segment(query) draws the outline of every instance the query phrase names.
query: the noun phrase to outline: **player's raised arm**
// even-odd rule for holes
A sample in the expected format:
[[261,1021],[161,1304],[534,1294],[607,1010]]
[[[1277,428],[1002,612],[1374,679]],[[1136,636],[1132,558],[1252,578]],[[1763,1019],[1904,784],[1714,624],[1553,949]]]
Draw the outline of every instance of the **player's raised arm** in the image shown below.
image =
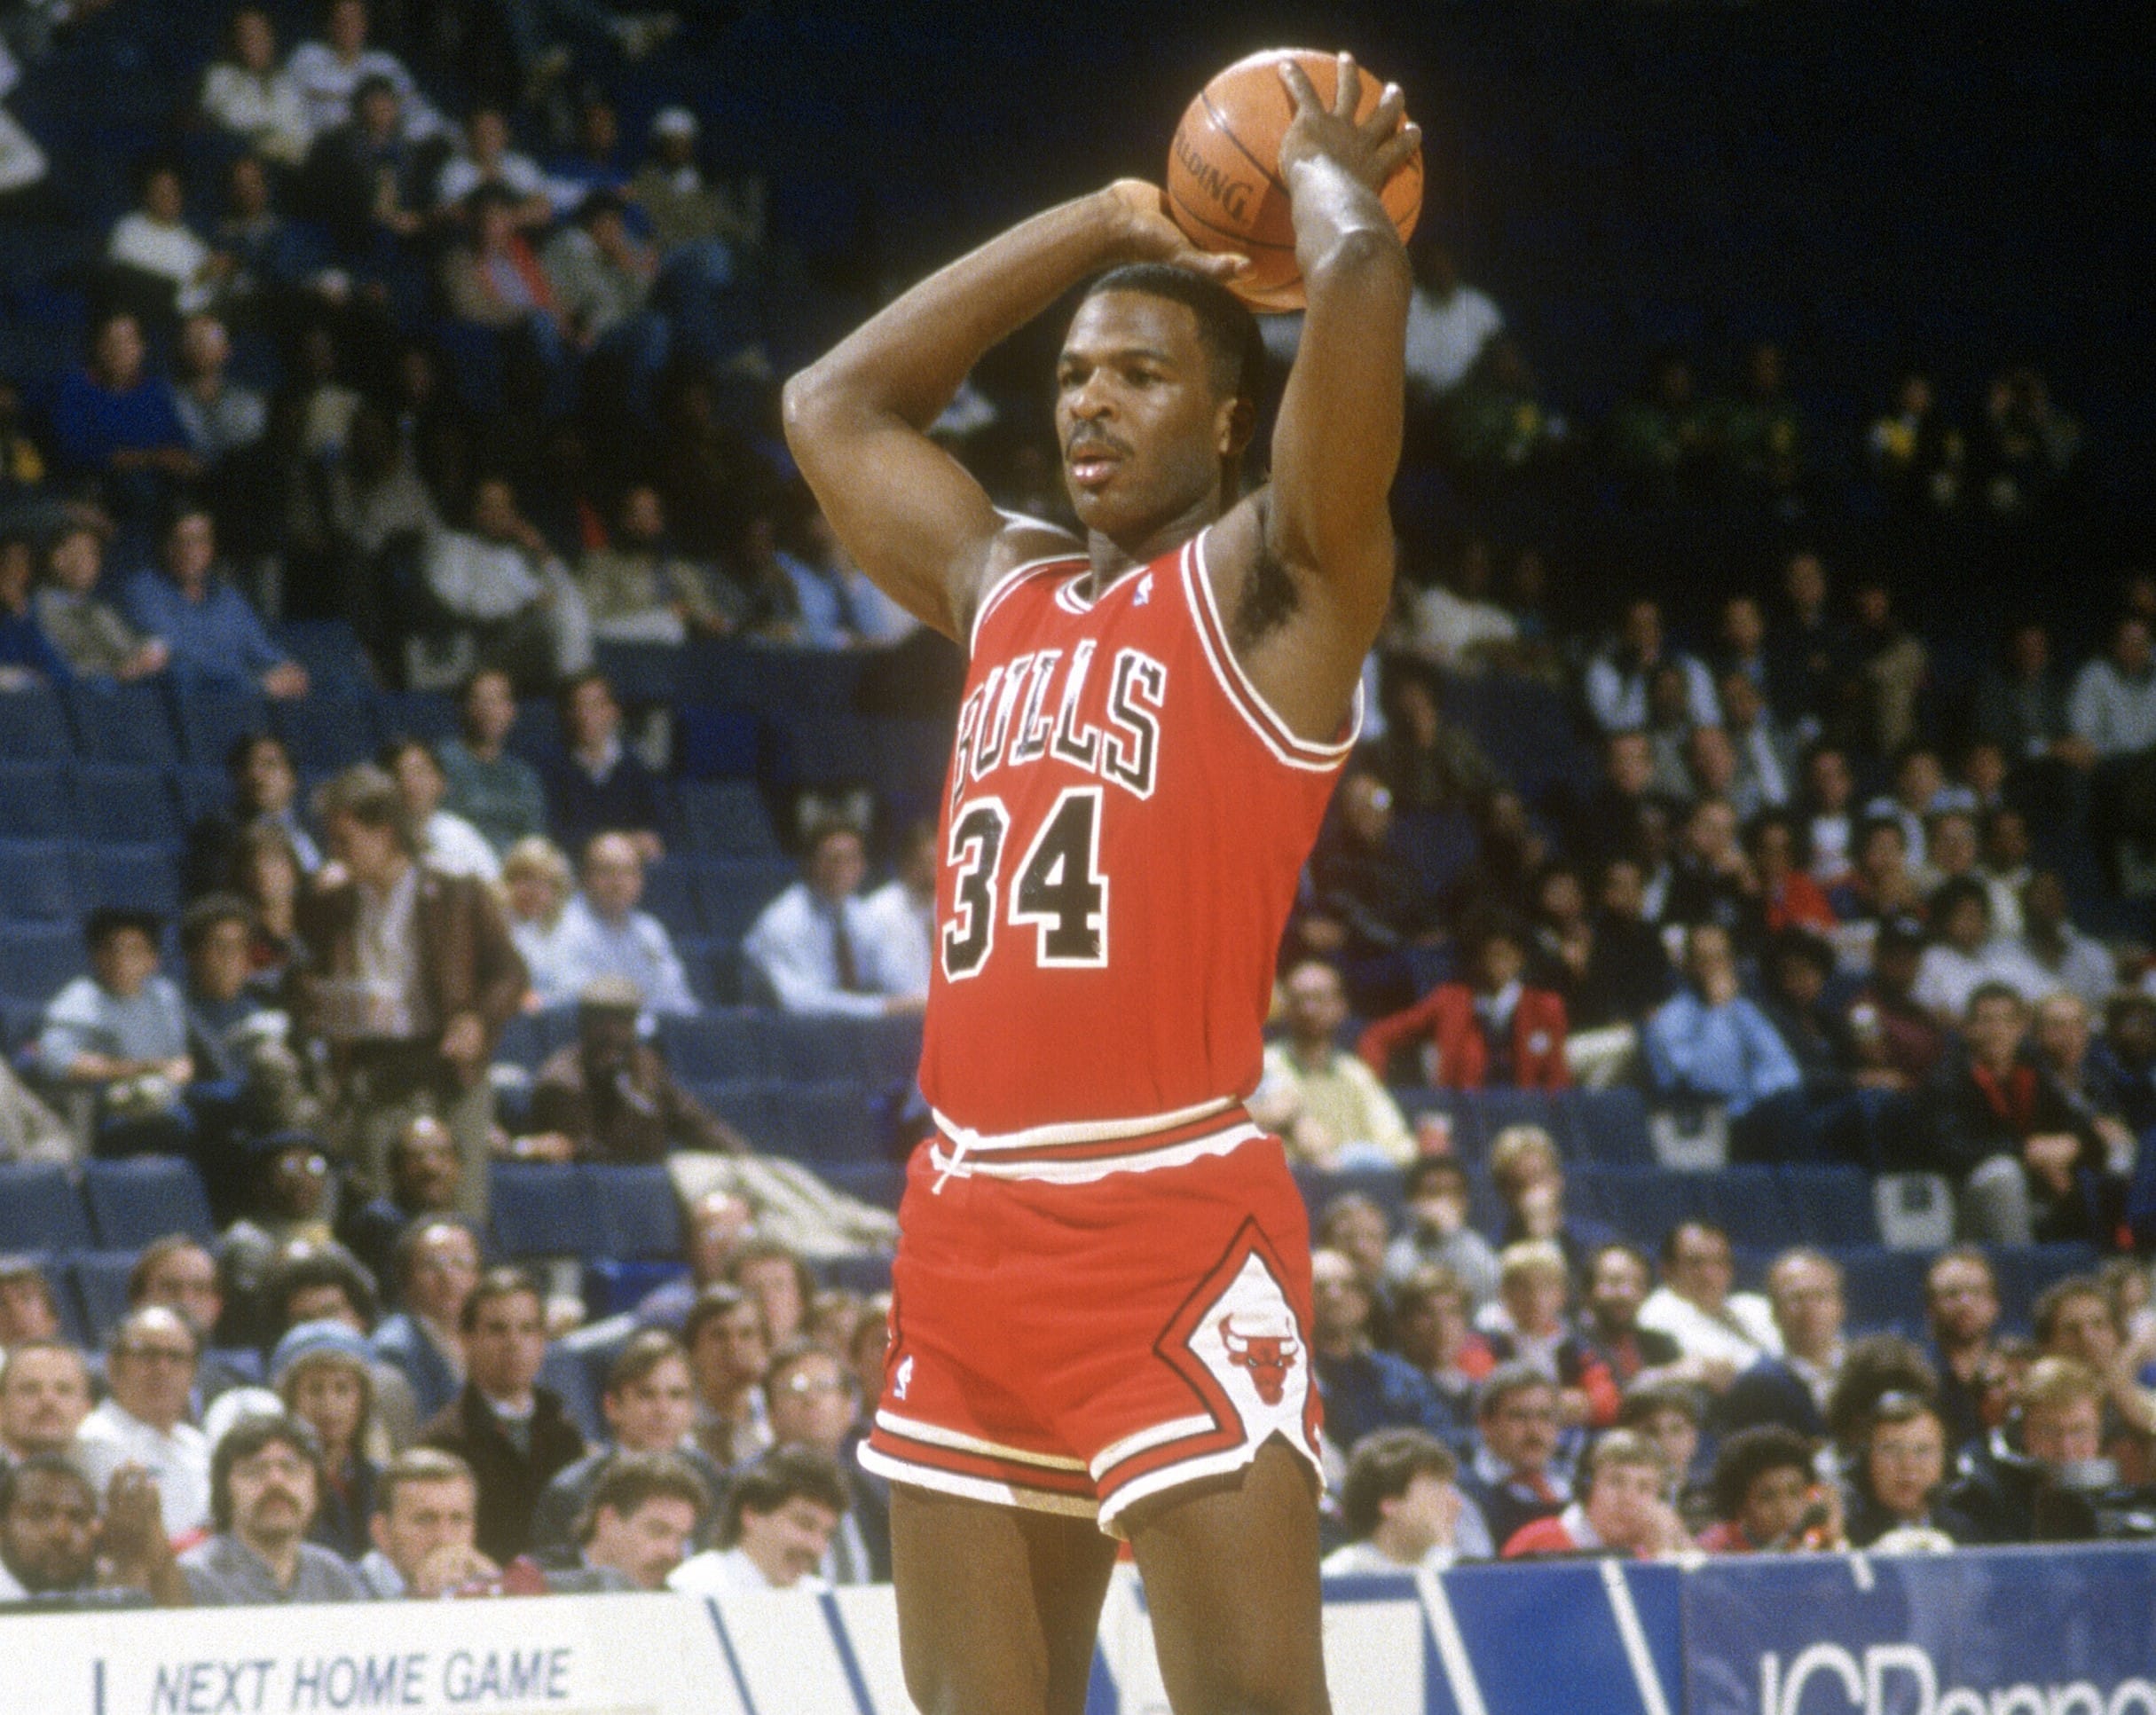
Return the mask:
[[1222,277],[1237,268],[1239,259],[1197,253],[1160,211],[1160,191],[1136,181],[1121,182],[1030,218],[916,286],[786,384],[783,417],[789,445],[838,536],[861,568],[884,590],[925,622],[962,641],[985,582],[1028,556],[1053,551],[1057,538],[1010,523],[968,472],[926,434],[979,358],[1087,275],[1121,262],[1168,260]]
[[1420,146],[1418,128],[1402,124],[1403,97],[1392,85],[1366,122],[1354,119],[1362,77],[1344,53],[1338,63],[1338,98],[1328,111],[1301,67],[1288,60],[1281,69],[1298,109],[1280,145],[1280,169],[1288,192],[1309,311],[1274,431],[1265,545],[1273,557],[1352,630],[1374,632],[1390,594],[1391,534],[1387,500],[1400,453],[1404,403],[1405,335],[1412,281],[1406,253],[1380,196],[1381,186]]

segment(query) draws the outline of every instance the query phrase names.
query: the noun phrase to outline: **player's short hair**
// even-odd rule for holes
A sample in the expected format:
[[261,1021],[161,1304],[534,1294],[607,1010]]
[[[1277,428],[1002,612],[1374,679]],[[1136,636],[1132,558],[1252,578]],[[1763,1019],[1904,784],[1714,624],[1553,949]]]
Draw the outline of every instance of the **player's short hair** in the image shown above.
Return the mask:
[[1342,1521],[1349,1537],[1356,1541],[1368,1539],[1380,1523],[1381,1502],[1403,1497],[1417,1475],[1427,1474],[1446,1482],[1455,1478],[1460,1468],[1454,1453],[1426,1430],[1409,1427],[1374,1430],[1356,1444],[1349,1456],[1342,1490]]
[[1777,1469],[1796,1467],[1809,1480],[1814,1473],[1813,1445],[1803,1436],[1782,1424],[1761,1424],[1735,1432],[1723,1442],[1715,1461],[1711,1481],[1711,1499],[1717,1518],[1733,1522],[1742,1511],[1750,1490],[1761,1476]]
[[1258,323],[1249,308],[1221,284],[1194,271],[1163,263],[1140,263],[1118,266],[1087,285],[1080,303],[1110,292],[1129,292],[1162,298],[1183,304],[1192,311],[1210,358],[1215,387],[1224,396],[1256,403],[1263,382],[1265,351]]
[[729,1484],[720,1524],[720,1546],[731,1548],[739,1543],[744,1514],[768,1515],[796,1499],[805,1499],[840,1516],[848,1511],[848,1498],[840,1467],[827,1454],[801,1444],[772,1449],[734,1477]]
[[376,1483],[374,1511],[385,1516],[393,1513],[398,1491],[403,1488],[459,1481],[470,1485],[476,1501],[477,1479],[470,1465],[460,1456],[441,1449],[418,1446],[398,1454],[382,1471]]
[[1594,1443],[1583,1461],[1581,1488],[1583,1495],[1591,1495],[1603,1472],[1619,1467],[1650,1468],[1656,1474],[1658,1483],[1666,1484],[1671,1475],[1668,1462],[1656,1444],[1638,1431],[1617,1427],[1606,1433]]
[[606,1460],[574,1526],[573,1538],[579,1546],[590,1543],[601,1510],[610,1508],[625,1521],[654,1499],[683,1500],[692,1507],[699,1529],[709,1514],[713,1502],[710,1487],[687,1459],[676,1452],[640,1453],[618,1452]]

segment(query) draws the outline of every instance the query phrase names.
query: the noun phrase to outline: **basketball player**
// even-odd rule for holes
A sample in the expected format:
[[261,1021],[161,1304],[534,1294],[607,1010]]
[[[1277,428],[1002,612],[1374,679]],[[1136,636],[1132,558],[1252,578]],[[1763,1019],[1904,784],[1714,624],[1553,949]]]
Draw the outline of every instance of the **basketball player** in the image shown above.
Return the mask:
[[[1309,1372],[1310,1267],[1305,1217],[1279,1145],[1248,1121],[1274,958],[1300,869],[1357,728],[1358,671],[1389,604],[1393,564],[1386,500],[1400,444],[1409,264],[1375,190],[1417,146],[1395,89],[1360,126],[1352,118],[1358,74],[1343,56],[1334,109],[1290,66],[1295,114],[1280,149],[1310,311],[1272,442],[1271,485],[1240,492],[1262,349],[1252,317],[1219,283],[1241,264],[1191,248],[1151,185],[1128,181],[1033,217],[913,288],[788,385],[786,429],[799,464],[848,550],[884,590],[972,651],[943,815],[937,942],[921,1076],[938,1122],[909,1168],[884,1390],[862,1463],[893,1480],[892,1545],[908,1689],[929,1715],[1078,1715],[1117,1536],[1129,1539],[1145,1581],[1167,1689],[1177,1715],[1303,1714],[1327,1708],[1319,1646],[1318,1403]],[[1078,308],[1058,359],[1056,421],[1083,541],[1001,512],[925,433],[981,354],[1100,270]]]

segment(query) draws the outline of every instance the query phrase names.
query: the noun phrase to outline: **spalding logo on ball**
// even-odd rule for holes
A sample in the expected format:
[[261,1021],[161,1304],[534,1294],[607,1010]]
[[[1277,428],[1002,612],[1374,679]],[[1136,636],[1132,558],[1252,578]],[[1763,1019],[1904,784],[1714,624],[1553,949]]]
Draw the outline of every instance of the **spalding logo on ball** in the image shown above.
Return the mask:
[[[1187,237],[1201,250],[1240,252],[1250,265],[1227,284],[1254,308],[1271,311],[1302,309],[1306,299],[1296,257],[1288,192],[1279,175],[1279,143],[1294,114],[1294,104],[1279,74],[1282,62],[1292,59],[1300,65],[1328,108],[1336,98],[1337,58],[1330,54],[1280,48],[1250,55],[1212,77],[1186,110],[1171,145],[1165,186],[1170,214]],[[1381,200],[1403,240],[1412,233],[1420,208],[1424,179],[1420,148],[1381,186]],[[1384,83],[1359,67],[1356,118],[1365,121],[1381,101]]]

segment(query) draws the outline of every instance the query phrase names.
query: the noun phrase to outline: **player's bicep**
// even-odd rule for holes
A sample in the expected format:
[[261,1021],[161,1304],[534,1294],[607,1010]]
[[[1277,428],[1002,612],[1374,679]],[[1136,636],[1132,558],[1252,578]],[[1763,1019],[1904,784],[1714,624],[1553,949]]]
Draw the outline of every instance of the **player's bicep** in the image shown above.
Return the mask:
[[789,436],[798,463],[842,545],[869,579],[912,615],[944,634],[963,641],[1004,521],[976,479],[946,451],[917,429],[891,418],[846,423],[825,418],[811,425],[789,421]]

